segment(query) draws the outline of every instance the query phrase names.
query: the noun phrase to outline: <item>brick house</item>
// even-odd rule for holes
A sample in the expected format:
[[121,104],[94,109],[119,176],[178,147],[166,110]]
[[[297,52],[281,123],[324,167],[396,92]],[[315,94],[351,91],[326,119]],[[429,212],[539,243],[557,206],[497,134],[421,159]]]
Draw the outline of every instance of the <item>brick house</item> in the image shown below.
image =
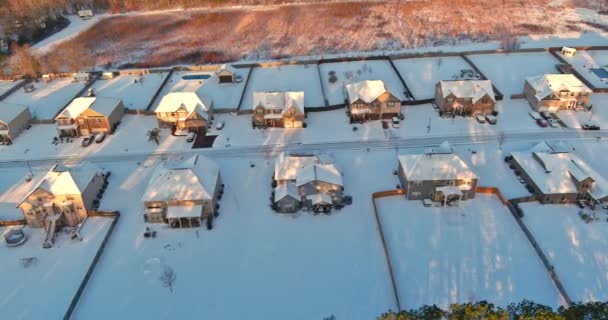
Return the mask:
[[393,117],[399,117],[401,114],[401,101],[393,94],[386,89],[382,80],[369,80],[345,85],[346,98],[348,105],[348,112],[350,116],[351,122],[357,122],[369,120],[389,119]]
[[435,103],[441,111],[458,115],[465,114],[473,115],[476,114],[491,114],[495,109],[496,100],[491,82],[488,80],[450,80],[448,81],[440,81],[436,84],[435,93]]
[[303,127],[305,115],[304,106],[304,92],[253,92],[253,125],[256,127],[273,127],[296,128]]
[[73,137],[84,135],[94,134],[102,132],[113,133],[124,115],[125,112],[122,100],[113,98],[103,97],[80,97],[73,100],[55,119],[59,135]]
[[209,122],[212,118],[213,114],[212,101],[205,103],[196,92],[173,92],[164,96],[155,111],[157,118],[159,127],[204,134],[207,130]]
[[524,86],[524,92],[525,96],[532,108],[538,111],[545,111],[554,112],[559,110],[568,109],[583,108],[589,106],[589,97],[593,92],[588,87],[573,74],[547,74],[545,75],[526,78]]

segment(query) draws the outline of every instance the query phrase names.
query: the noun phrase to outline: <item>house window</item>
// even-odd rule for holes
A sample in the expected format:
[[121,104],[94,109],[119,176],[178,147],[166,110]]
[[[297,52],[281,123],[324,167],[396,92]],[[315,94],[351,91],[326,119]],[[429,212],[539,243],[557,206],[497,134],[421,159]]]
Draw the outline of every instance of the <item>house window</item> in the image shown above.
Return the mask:
[[454,101],[453,100],[452,98],[446,98],[445,101],[446,103],[450,103]]
[[414,186],[420,186],[422,185],[422,181],[418,180],[419,181],[414,181],[412,182]]
[[175,112],[171,112],[171,117],[175,117],[176,113]]

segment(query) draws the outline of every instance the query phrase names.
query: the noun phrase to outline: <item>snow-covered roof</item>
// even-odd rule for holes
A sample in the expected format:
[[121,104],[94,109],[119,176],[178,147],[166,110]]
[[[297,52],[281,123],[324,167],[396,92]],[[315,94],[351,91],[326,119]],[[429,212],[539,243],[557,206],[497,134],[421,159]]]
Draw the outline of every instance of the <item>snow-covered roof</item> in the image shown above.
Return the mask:
[[443,141],[438,147],[433,149],[432,153],[439,154],[449,154],[453,153],[453,149],[449,143],[448,141]]
[[387,91],[385,87],[384,82],[380,80],[369,80],[345,85],[345,88],[349,102],[350,103],[360,100],[366,103],[371,103]]
[[440,83],[441,90],[444,98],[452,94],[458,98],[472,98],[473,104],[487,95],[495,102],[495,98],[491,80],[460,80],[450,81],[443,80],[438,83]]
[[9,123],[19,115],[26,109],[28,109],[28,106],[19,104],[0,102],[0,122]]
[[525,79],[536,92],[536,98],[540,100],[556,92],[562,91],[575,92],[584,92],[591,93],[592,91],[580,80],[574,74],[546,74],[541,76],[529,77]]
[[236,74],[236,68],[229,64],[224,64],[220,66],[216,73],[217,74],[222,73],[220,72],[226,71],[234,75]]
[[83,112],[88,109],[90,109],[104,116],[108,116],[120,105],[121,101],[120,99],[105,97],[78,97],[73,100],[58,116],[73,119],[77,117]]
[[329,204],[333,203],[332,202],[332,200],[330,196],[326,194],[316,193],[318,194],[314,194],[306,196],[307,199],[311,201],[313,205],[324,203]]
[[314,164],[319,163],[319,157],[312,155],[285,155],[285,153],[281,153],[277,158],[275,163],[274,180],[291,180],[295,181],[298,173],[301,169],[307,166]]
[[176,206],[168,206],[166,216],[166,218],[201,218],[203,210],[203,205],[185,205],[183,206],[180,205]]
[[253,108],[254,110],[257,106],[261,106],[266,109],[275,109],[282,110],[281,114],[283,113],[293,106],[300,113],[304,113],[304,92],[253,92]]
[[203,156],[196,155],[186,160],[178,162],[169,162],[157,167],[152,176],[142,198],[142,202],[170,201],[175,200],[197,200],[210,199],[213,197],[219,174],[219,168],[215,162]]
[[296,185],[294,183],[288,182],[290,183],[284,183],[277,186],[274,191],[275,191],[274,202],[278,201],[288,196],[289,196],[295,199],[300,199],[299,193],[298,193]]
[[297,172],[296,179],[296,186],[300,186],[313,181],[317,181],[324,182],[336,185],[343,186],[343,181],[341,173],[338,169],[334,164],[325,164],[313,163],[315,164],[310,164],[302,168]]
[[164,96],[155,110],[155,112],[176,112],[178,109],[183,107],[187,112],[188,116],[194,112],[195,112],[202,116],[203,118],[208,119],[208,114],[210,107],[210,103],[206,105],[196,91],[187,91],[185,92],[171,92]]
[[55,165],[35,187],[22,198],[18,205],[24,201],[35,191],[40,188],[56,196],[59,195],[74,195],[81,194],[95,176],[102,174],[102,170],[98,167],[89,163],[85,163],[82,165],[77,167],[71,166]]
[[434,154],[430,153],[428,154],[415,154],[399,155],[399,160],[406,178],[410,181],[443,180],[452,180],[459,179],[466,180],[475,179],[478,177],[458,155],[451,153]]
[[543,141],[538,143],[529,150],[532,152],[537,152],[558,153],[571,152],[573,149],[571,145],[564,141]]
[[560,152],[524,151],[524,152],[511,152],[514,159],[539,188],[543,194],[577,193],[577,190],[574,179],[581,181],[590,178],[594,180],[591,192],[592,196],[596,199],[600,199],[608,196],[608,182],[582,159],[575,154],[570,152]]

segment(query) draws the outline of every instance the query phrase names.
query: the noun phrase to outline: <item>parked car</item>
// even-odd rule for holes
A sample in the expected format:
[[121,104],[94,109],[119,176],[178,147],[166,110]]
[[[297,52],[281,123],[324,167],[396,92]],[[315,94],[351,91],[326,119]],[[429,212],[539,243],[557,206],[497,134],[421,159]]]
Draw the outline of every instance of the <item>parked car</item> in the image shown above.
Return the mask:
[[216,124],[215,128],[218,130],[222,130],[225,124],[224,121],[217,121]]
[[600,130],[600,126],[595,123],[591,122],[586,123],[582,124],[582,129],[585,130]]
[[541,127],[543,127],[543,128],[548,126],[548,124],[546,120],[542,119],[538,118],[540,119],[536,119],[536,123]]
[[497,123],[497,118],[495,116],[491,115],[485,115],[485,120],[486,118],[487,122],[493,125]]
[[105,137],[106,137],[106,133],[104,132],[100,132],[102,133],[98,133],[95,138],[95,142],[98,143],[102,143],[100,142],[104,141]]
[[534,111],[530,111],[529,114],[534,120],[542,119],[542,118],[539,113]]
[[197,135],[193,132],[189,132],[187,135],[186,141],[189,142],[193,142],[196,136]]
[[541,112],[540,113],[541,117],[547,120],[551,118],[551,117],[548,111],[543,111]]
[[82,147],[86,147],[90,145],[93,141],[94,139],[94,135],[89,135],[83,138],[82,143],[81,142]]
[[559,125],[558,122],[554,119],[553,118],[549,118],[548,120],[547,118],[547,121],[550,127],[556,128],[560,126]]
[[392,127],[396,129],[400,127],[399,120],[400,119],[396,117],[392,117]]
[[475,116],[477,117],[475,117],[478,122],[480,123],[484,123],[486,122],[486,118],[483,115],[479,114],[477,115]]

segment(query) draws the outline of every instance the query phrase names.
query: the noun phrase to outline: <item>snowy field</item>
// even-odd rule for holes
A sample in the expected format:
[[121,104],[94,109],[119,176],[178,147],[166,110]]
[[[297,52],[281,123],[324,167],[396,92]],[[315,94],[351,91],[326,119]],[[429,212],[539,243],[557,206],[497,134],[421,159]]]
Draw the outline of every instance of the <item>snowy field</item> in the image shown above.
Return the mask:
[[[524,212],[524,221],[553,265],[567,292],[574,301],[606,301],[608,297],[608,257],[605,252],[608,245],[607,211],[599,207],[595,211],[595,215],[600,220],[586,224],[578,215],[580,209],[574,205],[543,205],[535,202],[520,204]],[[592,213],[587,207],[586,212]]]
[[608,80],[603,80],[589,69],[594,68],[605,68],[608,73],[608,50],[578,50],[574,57],[562,57],[567,61],[588,81],[597,88],[608,88]]
[[487,54],[473,55],[468,56],[480,70],[501,92],[505,97],[509,97],[514,94],[522,94],[526,77],[536,76],[551,73],[558,73],[556,66],[560,62],[548,52],[534,52],[532,53]]
[[146,109],[150,103],[154,95],[161,85],[168,73],[153,73],[141,76],[137,75],[130,75],[118,76],[110,80],[97,80],[92,86],[97,96],[108,97],[121,98],[125,107],[131,109]]
[[325,104],[317,67],[314,63],[309,65],[290,65],[266,68],[258,67],[253,69],[249,83],[241,106],[241,110],[248,110],[253,108],[253,92],[274,91],[304,91],[304,106],[308,108],[323,107]]
[[11,146],[0,146],[0,160],[32,160],[41,158],[75,156],[85,157],[89,155],[104,155],[108,156],[122,154],[136,154],[142,152],[159,152],[177,150],[191,150],[191,143],[187,143],[184,137],[172,136],[169,130],[161,130],[159,145],[149,141],[146,134],[148,130],[158,127],[156,117],[139,115],[125,115],[115,133],[107,136],[101,144],[93,143],[84,149],[81,145],[82,138],[76,138],[70,143],[66,142],[52,145],[52,138],[58,136],[55,124],[45,124],[35,125],[20,134]]
[[84,86],[84,82],[72,82],[72,78],[58,78],[47,83],[39,81],[33,83],[35,91],[27,93],[22,89],[15,92],[2,101],[6,102],[25,105],[29,106],[33,117],[39,119],[53,119],[59,111],[67,105]]
[[[226,190],[220,204],[220,216],[214,220],[214,229],[210,232],[207,228],[171,230],[161,225],[144,224],[142,216],[142,205],[139,198],[146,186],[153,167],[124,164],[109,167],[115,183],[111,183],[100,208],[115,208],[122,212],[121,220],[75,312],[75,319],[97,319],[120,318],[127,313],[142,318],[189,318],[194,314],[201,318],[216,319],[260,318],[267,319],[320,319],[332,315],[339,319],[372,319],[391,308],[396,308],[381,243],[371,211],[370,196],[372,191],[390,188],[396,181],[391,172],[396,163],[393,152],[347,152],[332,155],[344,170],[345,193],[353,196],[353,204],[329,216],[279,215],[269,210],[270,185],[274,158],[218,158]],[[159,274],[165,265],[174,268],[177,278],[173,293],[160,285]],[[142,233],[147,225],[158,232],[156,239],[144,239]],[[362,183],[361,171],[374,178]],[[250,169],[249,160],[257,165]]]
[[[387,60],[370,60],[368,61],[356,61],[350,62],[328,63],[319,65],[321,78],[326,96],[330,105],[344,104],[345,96],[344,85],[361,81],[370,80],[380,80],[384,81],[385,87],[401,100],[405,100],[404,88],[396,73]],[[335,72],[337,79],[336,83],[330,83],[329,80],[331,71]]]
[[2,95],[4,94],[12,88],[19,84],[22,80],[17,80],[19,81],[0,81],[0,95]]
[[[57,233],[55,245],[50,249],[43,249],[42,244],[45,238],[45,231],[41,229],[23,228],[28,237],[27,242],[17,247],[4,247],[0,252],[0,260],[2,260],[2,271],[0,277],[2,284],[0,291],[0,311],[9,318],[16,319],[61,319],[64,315],[109,227],[112,220],[108,218],[87,218],[80,232],[84,241],[71,240],[68,235],[61,232]],[[35,258],[36,262],[26,267],[23,263],[23,258]],[[8,228],[0,228],[0,233],[8,232]]]
[[561,298],[533,249],[506,207],[502,205],[496,197],[478,194],[474,200],[465,201],[458,207],[442,207],[424,208],[421,201],[408,201],[403,197],[393,197],[377,200],[378,208],[402,303],[404,308],[417,308],[425,304],[447,308],[450,303],[460,303],[486,300],[503,307],[513,302],[529,299],[535,302],[555,307],[561,304]]
[[194,91],[201,87],[201,86],[210,79],[183,79],[184,76],[201,75],[208,75],[210,76],[214,73],[207,71],[175,71],[167,82],[162,89],[160,93],[149,110],[154,111],[162,99],[165,95],[172,92],[189,91]]
[[240,83],[219,83],[218,79],[211,79],[204,84],[200,91],[201,95],[213,101],[213,105],[214,109],[237,109],[242,94],[245,89],[245,84],[247,81],[250,68],[238,68],[235,73],[243,79]]
[[62,42],[70,39],[76,36],[90,27],[103,18],[110,16],[106,14],[95,14],[92,18],[84,20],[75,15],[65,16],[69,19],[70,23],[66,28],[50,36],[35,44],[32,48],[37,49],[40,53],[44,53],[49,50],[53,46]]
[[458,56],[447,56],[449,57],[429,58],[403,59],[393,61],[397,69],[404,79],[408,87],[416,99],[420,100],[433,98],[435,94],[435,85],[441,80],[459,80],[461,70],[472,70],[472,68],[465,60]]

